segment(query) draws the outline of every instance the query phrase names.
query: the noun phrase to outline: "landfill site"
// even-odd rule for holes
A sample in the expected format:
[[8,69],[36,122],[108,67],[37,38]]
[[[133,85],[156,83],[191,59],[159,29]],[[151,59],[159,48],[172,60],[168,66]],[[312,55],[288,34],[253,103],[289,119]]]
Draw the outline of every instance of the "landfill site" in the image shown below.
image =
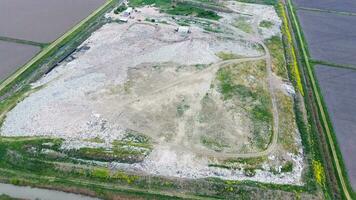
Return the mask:
[[[161,12],[153,6],[127,8],[122,14],[107,13],[105,17],[111,20],[96,31],[68,57],[47,74],[32,84],[30,94],[7,113],[0,130],[2,136],[16,137],[20,136],[62,138],[63,142],[60,148],[63,152],[85,148],[102,150],[115,156],[110,160],[90,159],[102,165],[131,172],[171,177],[195,179],[199,178],[216,177],[228,180],[250,180],[271,183],[303,185],[304,158],[301,141],[296,122],[293,108],[295,91],[287,76],[283,77],[276,72],[276,64],[268,42],[272,38],[281,39],[281,20],[272,6],[225,1],[225,5],[231,12],[217,12],[221,19],[213,20],[190,16],[174,16]],[[122,160],[123,150],[129,155]],[[119,144],[121,153],[117,149]]]

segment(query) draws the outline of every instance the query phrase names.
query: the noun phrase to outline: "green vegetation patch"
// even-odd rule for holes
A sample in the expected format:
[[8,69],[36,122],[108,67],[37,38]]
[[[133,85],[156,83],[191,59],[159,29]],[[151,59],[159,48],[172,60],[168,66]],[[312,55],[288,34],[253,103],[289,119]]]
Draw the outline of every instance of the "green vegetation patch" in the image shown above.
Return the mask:
[[270,52],[272,59],[272,70],[279,76],[285,79],[288,79],[288,75],[284,53],[283,43],[280,37],[278,36],[274,36],[269,39],[265,40],[266,45]]
[[133,163],[142,162],[145,157],[151,152],[152,148],[149,138],[137,132],[132,130],[127,130],[125,136],[122,140],[118,140],[114,141],[111,148],[94,148],[86,147],[78,149],[68,150],[67,154],[73,157],[90,160],[104,161],[108,162],[117,161],[115,162]]
[[281,172],[292,172],[293,168],[293,162],[291,161],[287,161],[281,168]]
[[167,8],[171,7],[172,3],[172,0],[130,0],[129,3],[130,6],[137,7],[148,5],[155,5],[157,7],[163,8]]
[[221,18],[216,12],[199,7],[188,2],[179,2],[177,3],[171,0],[131,0],[130,3],[131,6],[136,7],[147,5],[153,5],[161,9],[161,11],[165,12],[172,15],[194,16],[196,17],[209,19],[213,20],[217,20]]
[[197,7],[185,2],[181,3],[178,3],[170,9],[169,8],[166,12],[169,14],[175,15],[194,16],[196,17],[209,19],[213,20],[217,20],[221,18],[216,12],[209,10],[204,9],[199,7]]
[[[84,192],[89,195],[97,195],[98,198],[107,199],[122,197],[131,197],[128,199],[165,199],[198,198],[209,199],[211,198],[230,199],[272,198],[285,199],[287,196],[297,200],[297,193],[308,197],[312,197],[308,186],[301,186],[268,184],[250,181],[234,181],[222,180],[218,178],[194,179],[184,179],[180,180],[158,176],[152,176],[132,174],[128,172],[112,170],[108,168],[91,165],[87,163],[71,162],[66,162],[58,161],[52,162],[36,153],[29,153],[28,150],[36,148],[50,148],[56,149],[61,145],[61,140],[57,139],[22,137],[16,137],[12,138],[0,137],[0,174],[3,181],[18,185],[29,185],[35,187],[43,187],[67,191],[78,192]],[[257,168],[249,167],[243,170],[251,176]],[[253,164],[255,161],[249,159],[245,162]],[[145,137],[138,139],[145,142]],[[181,197],[172,197],[177,194]]]
[[201,142],[204,146],[208,147],[208,148],[218,152],[222,151],[224,148],[229,147],[229,146],[225,144],[223,140],[213,137],[205,136],[201,136]]
[[235,21],[233,25],[243,31],[247,33],[253,33],[253,29],[249,21],[249,18],[244,16],[240,16],[242,17],[237,18],[237,20]]
[[238,2],[249,3],[262,4],[271,5],[275,5],[277,4],[277,0],[237,0]]
[[53,139],[29,138],[25,138],[17,137],[12,139],[4,138],[0,138],[0,167],[7,168],[15,170],[20,170],[25,171],[36,174],[47,173],[50,168],[53,167],[53,164],[40,160],[42,159],[46,159],[48,158],[41,153],[41,149],[48,147],[46,146],[42,146],[43,143],[47,143],[51,142],[53,148],[58,148],[57,144],[61,143],[61,140]]
[[222,51],[215,54],[221,59],[224,60],[239,59],[243,57],[244,56],[242,56],[229,52]]
[[126,10],[128,8],[123,4],[121,5],[114,10],[114,13],[117,14],[118,14]]
[[279,142],[285,150],[289,151],[289,152],[297,154],[298,150],[295,139],[296,132],[295,131],[297,128],[295,121],[295,118],[293,106],[293,99],[282,92],[278,91],[276,96],[277,100],[277,104],[279,112],[279,136],[278,140]]
[[[271,98],[268,89],[264,86],[266,85],[265,78],[266,73],[265,64],[261,62],[256,63],[250,62],[248,63],[242,63],[222,68],[217,72],[218,88],[219,91],[222,95],[225,101],[229,100],[233,102],[236,107],[243,108],[248,115],[252,123],[254,136],[251,141],[259,148],[263,149],[268,146],[272,129],[272,118],[273,118],[271,106]],[[252,79],[251,75],[255,81],[248,82],[247,80]],[[257,81],[257,77],[263,79]]]
[[91,172],[91,176],[94,177],[104,179],[106,179],[110,177],[110,171],[106,169],[100,168],[95,168],[97,169],[93,169]]
[[208,26],[205,26],[203,29],[206,31],[216,33],[222,33],[223,32],[220,28]]
[[265,28],[270,28],[275,24],[273,22],[266,20],[264,20],[260,22],[259,26]]
[[177,115],[178,117],[182,117],[183,115],[190,107],[185,100],[184,98],[177,106]]
[[0,200],[19,200],[21,199],[11,197],[7,195],[3,194],[0,195]]
[[243,170],[244,175],[248,176],[249,177],[253,177],[255,174],[257,169],[262,169],[263,162],[264,163],[267,159],[267,157],[257,157],[255,158],[245,158],[229,159],[217,164],[209,164],[209,167],[216,167],[228,169],[232,169]]

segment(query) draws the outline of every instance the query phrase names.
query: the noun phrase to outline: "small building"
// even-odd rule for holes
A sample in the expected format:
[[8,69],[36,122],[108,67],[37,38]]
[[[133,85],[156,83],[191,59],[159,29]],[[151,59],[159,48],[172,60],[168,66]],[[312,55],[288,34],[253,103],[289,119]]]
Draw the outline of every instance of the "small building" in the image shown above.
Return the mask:
[[118,20],[122,22],[128,22],[128,18],[126,17],[120,17]]
[[133,10],[133,8],[132,7],[128,7],[123,13],[124,16],[128,16],[132,14]]
[[190,27],[188,26],[180,26],[174,30],[176,31],[176,32],[184,34],[187,34],[191,32],[190,29]]

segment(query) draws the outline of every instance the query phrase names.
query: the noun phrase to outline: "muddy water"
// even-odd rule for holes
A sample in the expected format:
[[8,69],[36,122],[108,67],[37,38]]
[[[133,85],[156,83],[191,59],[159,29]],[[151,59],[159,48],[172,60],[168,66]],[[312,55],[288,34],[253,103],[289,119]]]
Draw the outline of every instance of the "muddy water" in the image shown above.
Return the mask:
[[105,0],[0,0],[0,35],[15,38],[47,43],[51,42],[63,34],[80,21],[86,17],[100,6],[105,3]]
[[34,55],[40,51],[40,48],[35,46],[26,45],[20,44],[1,41],[0,42],[0,82],[13,73],[20,67],[33,57]]
[[33,200],[64,200],[62,199],[69,200],[99,200],[96,198],[94,198],[81,195],[68,193],[59,191],[36,188],[33,188],[25,186],[17,186],[9,184],[0,183],[0,194],[5,194],[14,198],[26,199]]

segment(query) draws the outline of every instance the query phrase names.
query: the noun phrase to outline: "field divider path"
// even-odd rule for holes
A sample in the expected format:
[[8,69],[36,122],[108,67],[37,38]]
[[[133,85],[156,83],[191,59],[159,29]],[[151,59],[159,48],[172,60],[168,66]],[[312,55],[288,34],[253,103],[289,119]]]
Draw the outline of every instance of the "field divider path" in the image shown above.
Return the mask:
[[326,117],[326,113],[324,109],[318,89],[314,77],[311,65],[310,66],[309,58],[306,51],[306,48],[302,39],[302,36],[300,28],[295,15],[293,11],[293,7],[291,1],[287,0],[287,5],[289,8],[290,13],[292,17],[292,22],[294,25],[296,29],[297,36],[297,40],[299,41],[306,67],[310,79],[313,92],[316,99],[316,102],[318,106],[319,111],[321,115],[322,121],[327,137],[334,162],[340,183],[345,196],[347,200],[352,200],[352,198],[348,189],[345,178],[344,178],[342,170],[338,156],[336,150],[337,146],[336,148],[332,135],[331,128],[330,128]]
[[85,24],[110,5],[114,3],[117,0],[107,0],[104,4],[93,12],[88,16],[73,27],[63,35],[50,44],[46,47],[38,54],[34,57],[22,67],[17,70],[16,72],[6,79],[0,84],[0,91],[1,91],[14,81],[15,81],[17,77],[18,77],[33,65],[49,54],[58,47],[64,42],[72,36],[77,31],[81,28],[83,28]]
[[47,43],[43,43],[32,41],[20,39],[8,37],[2,36],[0,36],[0,41],[3,41],[8,42],[21,44],[33,46],[37,46],[43,48],[47,46],[48,45]]
[[339,11],[326,9],[315,8],[305,7],[299,7],[296,9],[300,10],[311,11],[318,12],[322,12],[336,14],[341,15],[352,16],[356,16],[356,13],[352,12]]

